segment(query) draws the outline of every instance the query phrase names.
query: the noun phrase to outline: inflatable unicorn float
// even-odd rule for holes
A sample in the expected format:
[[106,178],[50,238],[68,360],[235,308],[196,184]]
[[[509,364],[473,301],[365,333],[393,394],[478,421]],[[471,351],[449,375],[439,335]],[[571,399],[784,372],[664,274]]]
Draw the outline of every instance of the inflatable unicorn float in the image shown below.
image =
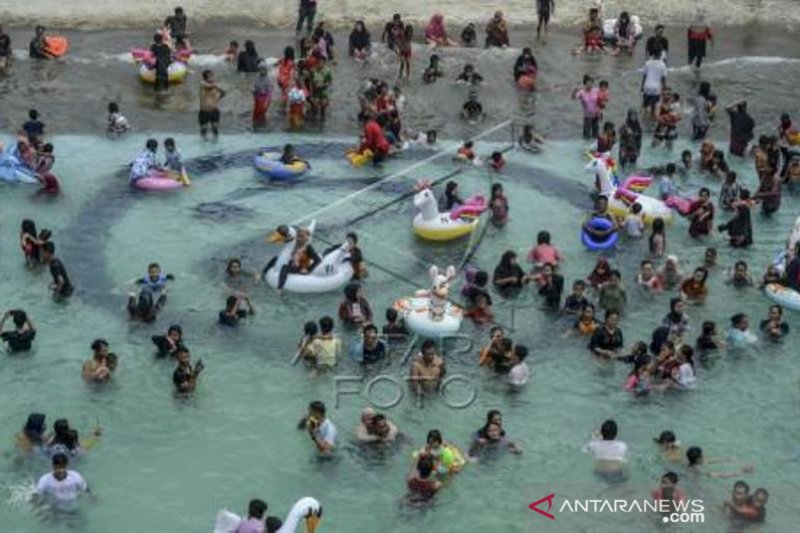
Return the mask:
[[408,329],[412,332],[420,336],[436,338],[446,335],[455,333],[460,329],[463,318],[463,313],[460,307],[453,304],[448,300],[450,283],[456,275],[456,269],[451,265],[442,273],[437,266],[433,265],[428,269],[432,284],[429,289],[416,292],[413,297],[403,298],[394,302],[394,308],[401,314]]
[[[301,523],[305,525],[305,533],[314,533],[322,519],[323,509],[319,501],[311,497],[305,497],[295,502],[284,522],[276,533],[297,533]],[[244,520],[243,518],[225,509],[223,509],[218,512],[213,533],[235,533]]]
[[[630,176],[620,185],[616,172],[616,164],[613,158],[606,154],[592,155],[592,159],[585,169],[593,172],[595,176],[595,183],[600,195],[608,197],[608,207],[611,214],[618,217],[624,217],[628,215],[630,208],[635,202],[641,205],[644,222],[649,225],[657,218],[662,218],[668,225],[672,220],[672,209],[669,204],[671,199],[665,202],[641,193],[652,184],[652,178],[644,176]],[[674,202],[687,202],[686,200],[675,197]]]
[[[347,243],[324,256],[319,264],[308,274],[292,273],[288,274],[283,290],[299,293],[320,293],[333,291],[342,287],[352,279],[353,269],[350,259],[350,254]],[[298,228],[288,226],[285,231],[275,231],[268,238],[269,242],[284,244],[282,249],[266,268],[265,277],[267,284],[274,288],[278,286],[281,268],[290,262],[296,246]],[[308,236],[307,244],[311,242],[316,224],[315,219],[305,230]]]
[[414,233],[423,239],[435,241],[450,241],[471,234],[477,227],[479,223],[479,215],[486,211],[487,207],[485,198],[479,194],[466,200],[464,204],[456,206],[449,212],[439,212],[438,203],[431,188],[431,182],[427,180],[420,180],[415,187],[416,193],[413,198],[413,205],[418,212],[413,219],[412,226]]

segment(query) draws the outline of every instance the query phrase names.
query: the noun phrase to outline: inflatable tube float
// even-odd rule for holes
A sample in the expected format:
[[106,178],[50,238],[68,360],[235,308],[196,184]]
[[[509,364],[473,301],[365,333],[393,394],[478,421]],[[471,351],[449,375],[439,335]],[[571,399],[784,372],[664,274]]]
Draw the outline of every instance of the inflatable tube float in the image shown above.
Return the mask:
[[[616,41],[616,37],[615,26],[618,19],[612,18],[614,19],[605,19],[603,22],[603,32],[604,40],[611,42]],[[639,18],[636,14],[630,17],[630,22],[633,28],[634,36],[635,40],[640,39],[643,34],[643,29]]]
[[[621,187],[617,188],[612,182],[610,170],[614,165],[613,159],[605,155],[597,157],[593,157],[586,169],[594,172],[597,185],[599,186],[600,194],[608,198],[609,213],[618,217],[627,217],[630,207],[635,203],[639,203],[642,207],[642,213],[645,224],[651,225],[655,218],[661,218],[667,224],[671,224],[673,215],[672,209],[663,202],[655,198]],[[638,177],[637,185],[643,185],[644,181],[642,177]]]
[[38,184],[39,182],[34,171],[33,171],[21,162],[17,156],[16,156],[15,147],[13,153],[10,149],[7,153],[0,153],[0,181],[11,183],[34,184]]
[[429,338],[435,338],[456,333],[460,330],[463,319],[463,312],[461,308],[447,302],[444,315],[440,320],[433,320],[430,314],[429,307],[430,297],[415,296],[396,300],[393,306],[402,316],[409,331],[421,336]]
[[[618,242],[620,232],[616,231],[608,235],[605,240],[599,241],[583,229],[581,231],[581,241],[589,250],[593,251],[606,250],[611,248]],[[588,223],[590,228],[601,231],[606,231],[613,228],[614,224],[609,220],[602,218],[593,217]]]
[[371,150],[367,149],[361,152],[355,149],[347,152],[346,156],[348,160],[353,166],[360,167],[373,160],[372,159],[374,154]]
[[452,213],[442,213],[438,211],[438,204],[428,183],[423,181],[418,187],[419,191],[414,196],[413,203],[418,212],[413,219],[412,227],[415,234],[424,239],[434,241],[450,241],[471,234],[477,227],[479,223],[478,215],[486,210],[485,200],[481,198],[483,204],[481,209],[478,203],[477,197],[471,198],[467,203],[472,213],[468,216],[451,217]]
[[[439,474],[454,474],[460,472],[467,463],[463,453],[458,447],[446,441],[439,449]],[[417,461],[419,456],[426,451],[424,449],[413,452],[412,456],[413,461]]]
[[488,209],[485,198],[481,195],[476,195],[467,199],[464,204],[454,207],[450,212],[450,216],[451,220],[457,220],[466,217],[477,217]]
[[67,53],[69,46],[67,38],[62,36],[48,36],[44,38],[44,51],[50,56],[54,58],[58,58],[63,56]]
[[225,509],[221,509],[217,514],[213,533],[235,533],[243,519],[240,516]]
[[[187,65],[178,61],[173,61],[168,68],[168,77],[170,83],[179,83],[183,81],[188,73]],[[150,84],[155,84],[155,69],[151,68],[144,62],[139,65],[139,77],[142,82]]]
[[182,188],[183,184],[179,181],[170,177],[164,173],[153,173],[137,180],[131,181],[131,186],[139,190],[156,191],[176,190]]
[[[288,274],[283,290],[298,293],[323,293],[338,290],[348,283],[353,278],[353,268],[349,258],[349,253],[344,246],[324,256],[314,270],[308,274]],[[274,265],[267,272],[265,278],[269,286],[277,288],[281,268],[289,262],[295,245],[293,236],[288,241],[284,241],[284,245],[278,255]],[[312,237],[316,222],[312,221],[308,229]]]
[[771,300],[785,308],[800,312],[800,293],[788,287],[783,286],[779,284],[773,283],[766,286],[764,290],[767,295]]
[[265,152],[254,157],[254,168],[266,177],[272,180],[283,181],[291,180],[299,177],[306,173],[308,169],[308,165],[304,162],[297,162],[286,165],[280,161],[281,154],[274,152]]

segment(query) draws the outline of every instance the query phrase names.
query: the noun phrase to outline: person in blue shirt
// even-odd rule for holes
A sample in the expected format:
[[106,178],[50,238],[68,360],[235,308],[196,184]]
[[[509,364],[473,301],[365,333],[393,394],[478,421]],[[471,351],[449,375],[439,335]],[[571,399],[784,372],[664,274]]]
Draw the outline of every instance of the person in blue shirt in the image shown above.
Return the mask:
[[141,286],[138,295],[130,293],[128,303],[128,310],[131,318],[138,319],[148,322],[154,321],[166,302],[166,282],[175,278],[170,274],[164,274],[161,270],[159,263],[151,263],[148,267],[148,274],[135,282]]
[[22,129],[25,133],[30,143],[36,146],[44,135],[45,129],[45,124],[39,120],[39,115],[37,109],[31,109],[28,113],[29,120],[23,124]]

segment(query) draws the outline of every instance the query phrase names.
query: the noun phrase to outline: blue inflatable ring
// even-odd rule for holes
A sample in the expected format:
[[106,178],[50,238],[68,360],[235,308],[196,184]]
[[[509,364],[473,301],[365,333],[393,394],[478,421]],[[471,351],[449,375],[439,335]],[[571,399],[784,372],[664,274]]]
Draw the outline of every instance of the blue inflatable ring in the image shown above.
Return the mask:
[[283,164],[279,159],[281,154],[275,153],[263,153],[254,157],[254,166],[258,171],[271,180],[285,181],[295,179],[304,174],[308,169],[308,165],[302,162],[297,162],[287,165]]
[[[591,235],[582,229],[581,232],[581,241],[588,249],[593,251],[600,250],[606,250],[611,248],[617,243],[619,236],[617,230],[608,235],[604,241],[597,241],[595,237]],[[589,221],[587,225],[593,229],[600,231],[606,231],[614,228],[614,222],[604,218],[593,217]]]

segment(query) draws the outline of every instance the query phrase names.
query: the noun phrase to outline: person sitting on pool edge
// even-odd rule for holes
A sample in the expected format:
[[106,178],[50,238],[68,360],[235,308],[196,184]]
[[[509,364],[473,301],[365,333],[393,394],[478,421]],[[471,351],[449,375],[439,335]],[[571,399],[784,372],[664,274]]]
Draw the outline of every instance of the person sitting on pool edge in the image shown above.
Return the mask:
[[[8,350],[13,353],[30,350],[37,331],[35,325],[27,313],[22,310],[10,310],[5,313],[0,321],[0,338],[8,344]],[[12,317],[14,325],[14,330],[7,331],[3,331],[4,326],[9,317]]]

